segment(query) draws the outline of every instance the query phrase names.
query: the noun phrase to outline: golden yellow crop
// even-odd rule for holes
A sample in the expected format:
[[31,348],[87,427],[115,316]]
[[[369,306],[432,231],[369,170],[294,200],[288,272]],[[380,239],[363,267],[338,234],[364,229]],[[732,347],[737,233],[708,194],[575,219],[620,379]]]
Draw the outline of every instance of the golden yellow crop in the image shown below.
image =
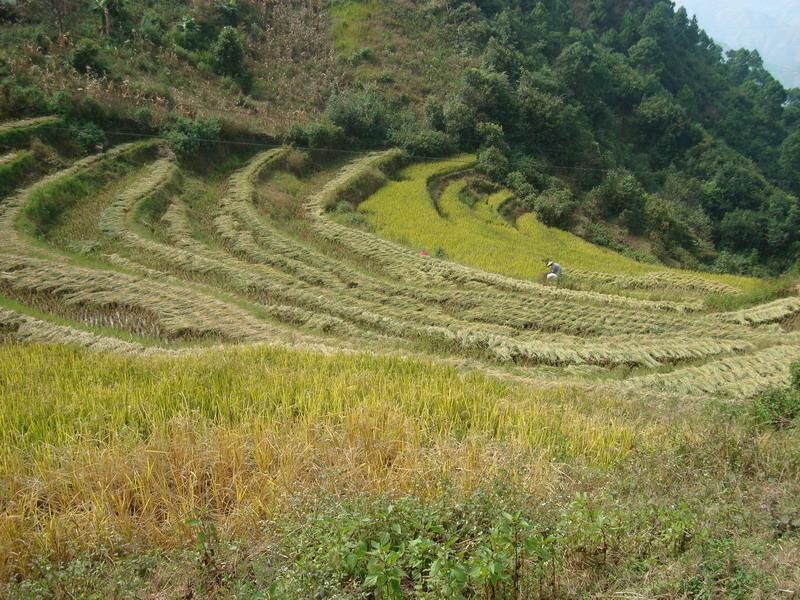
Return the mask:
[[[590,243],[564,230],[545,226],[532,214],[522,215],[514,227],[497,214],[496,209],[508,196],[510,192],[500,192],[471,208],[459,201],[458,194],[467,183],[458,180],[447,187],[438,202],[439,212],[435,209],[427,185],[429,178],[465,168],[472,157],[464,155],[447,160],[413,165],[403,170],[396,181],[390,181],[359,207],[379,235],[430,253],[441,248],[449,259],[489,271],[523,279],[540,280],[545,269],[544,261],[548,259],[558,260],[565,267],[567,276],[578,273],[583,277],[586,271],[634,277],[655,273],[670,273],[675,287],[681,287],[683,277],[697,277],[742,289],[758,287],[759,281],[751,278],[674,270],[663,266],[641,263]],[[634,282],[621,282],[634,287]]]
[[30,556],[53,553],[55,558],[100,542],[109,550],[145,543],[158,546],[180,545],[187,537],[185,519],[200,513],[216,520],[226,529],[253,528],[259,519],[276,511],[291,494],[317,487],[407,491],[420,484],[431,485],[445,477],[460,485],[475,486],[488,474],[510,468],[533,486],[545,486],[554,474],[547,461],[577,459],[604,466],[625,457],[636,445],[632,429],[601,415],[585,413],[586,393],[560,387],[534,391],[475,374],[462,376],[455,369],[396,358],[378,358],[362,355],[333,355],[263,348],[202,353],[181,357],[135,357],[103,354],[57,346],[0,345],[0,548],[0,574],[23,570]]

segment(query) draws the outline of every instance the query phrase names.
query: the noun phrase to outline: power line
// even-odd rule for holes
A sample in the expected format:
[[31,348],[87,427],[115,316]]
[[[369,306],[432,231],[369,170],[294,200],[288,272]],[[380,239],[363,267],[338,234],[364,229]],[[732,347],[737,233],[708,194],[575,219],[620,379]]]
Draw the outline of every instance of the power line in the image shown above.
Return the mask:
[[[371,150],[351,150],[340,148],[317,146],[304,146],[293,144],[271,144],[264,142],[218,138],[193,138],[200,142],[244,146],[265,149],[276,149],[289,146],[298,149],[313,152],[324,152],[336,154],[357,155],[362,155]],[[620,167],[610,168],[591,167],[587,166],[547,164],[537,166],[543,169],[554,169],[587,172],[609,173],[620,170]],[[168,142],[167,138],[160,135],[108,130],[103,130],[106,134],[114,136],[158,140]],[[472,165],[476,160],[460,160],[447,156],[412,155],[413,160],[438,161],[446,160],[454,164]],[[68,132],[83,131],[88,133],[89,129],[61,127],[53,125],[45,125],[40,128]],[[661,175],[664,171],[647,170],[623,169],[631,174],[649,175]],[[790,180],[772,179],[767,181],[772,183],[791,184]],[[538,153],[548,156],[546,152],[542,151]]]
[[[287,147],[287,144],[271,144],[264,142],[237,140],[222,138],[193,138],[200,142],[236,145],[272,149]],[[353,155],[362,155],[370,150],[356,150],[319,146],[304,146],[293,144],[288,145],[298,149],[316,152],[324,152]],[[166,137],[160,135],[108,130],[103,130],[106,134],[115,136],[168,141]],[[453,163],[474,164],[476,160],[458,160],[448,156],[415,155],[412,156],[416,160],[433,160],[437,161],[446,160]],[[617,169],[607,169],[561,165],[551,165],[545,166],[551,168],[581,170],[590,171],[609,172]],[[46,125],[41,128],[67,132],[82,131],[90,131],[86,129],[62,127]],[[655,174],[659,171],[628,171],[634,173],[648,173]]]

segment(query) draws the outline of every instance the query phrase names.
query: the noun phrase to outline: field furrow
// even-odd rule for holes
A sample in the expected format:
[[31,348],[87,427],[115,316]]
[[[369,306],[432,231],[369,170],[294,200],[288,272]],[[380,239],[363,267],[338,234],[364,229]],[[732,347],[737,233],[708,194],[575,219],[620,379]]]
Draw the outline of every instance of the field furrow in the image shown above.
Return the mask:
[[[258,154],[229,176],[210,214],[199,213],[190,197],[184,198],[185,174],[173,158],[157,158],[154,143],[130,144],[77,162],[9,198],[0,211],[0,296],[39,312],[94,330],[115,331],[164,343],[305,343],[318,343],[318,334],[344,348],[358,347],[433,352],[444,358],[482,364],[494,373],[499,365],[535,376],[537,366],[568,370],[570,379],[613,378],[614,368],[635,368],[638,375],[625,384],[657,390],[659,378],[674,377],[676,391],[711,366],[786,347],[783,330],[752,325],[782,322],[797,312],[796,297],[722,316],[705,314],[695,302],[644,299],[543,285],[424,255],[364,229],[349,227],[330,218],[327,211],[343,202],[356,205],[373,192],[393,183],[387,177],[403,164],[404,156],[397,150],[370,154],[346,165],[305,198],[300,227],[303,233],[271,218],[255,202],[272,202],[269,192],[258,196],[264,181],[285,169],[290,150],[277,149]],[[576,271],[572,276],[625,287],[692,290],[704,293],[735,292],[729,284],[691,274],[655,271],[632,276]],[[97,203],[99,214],[95,229],[69,225],[73,209],[82,201],[71,187],[110,190]],[[449,218],[468,209],[453,204],[447,179],[440,214]],[[445,167],[429,167],[422,188],[427,197]],[[84,248],[98,264],[86,265],[71,254],[71,248]],[[671,369],[648,380],[641,369]],[[64,240],[72,230],[97,239]],[[132,165],[128,170],[110,168],[120,162]],[[499,200],[485,207],[487,220]],[[57,236],[50,240],[52,227],[61,227]]]

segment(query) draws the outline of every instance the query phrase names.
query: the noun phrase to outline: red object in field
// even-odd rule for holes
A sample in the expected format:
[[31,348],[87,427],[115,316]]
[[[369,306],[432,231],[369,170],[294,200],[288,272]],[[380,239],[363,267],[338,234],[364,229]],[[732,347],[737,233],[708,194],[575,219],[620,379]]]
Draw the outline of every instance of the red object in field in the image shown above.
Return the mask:
[[424,257],[428,257],[430,256],[428,252],[424,250],[422,250],[419,254],[419,256]]

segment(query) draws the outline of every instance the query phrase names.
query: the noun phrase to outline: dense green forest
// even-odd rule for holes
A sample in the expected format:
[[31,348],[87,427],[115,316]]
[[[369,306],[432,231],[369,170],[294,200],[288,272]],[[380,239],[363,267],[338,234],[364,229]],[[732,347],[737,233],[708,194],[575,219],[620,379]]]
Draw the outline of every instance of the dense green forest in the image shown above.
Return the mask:
[[401,146],[418,157],[441,157],[460,150],[478,151],[480,169],[517,193],[502,209],[510,219],[533,210],[543,222],[564,228],[641,260],[723,272],[774,275],[796,266],[800,248],[800,89],[787,90],[766,71],[757,52],[741,50],[725,53],[686,12],[663,0],[626,3],[619,0],[501,0],[306,1],[24,0],[0,3],[2,30],[0,114],[5,119],[56,113],[65,119],[58,129],[76,143],[76,152],[91,152],[126,135],[165,135],[178,155],[189,157],[218,147],[209,140],[280,142],[331,149]]

